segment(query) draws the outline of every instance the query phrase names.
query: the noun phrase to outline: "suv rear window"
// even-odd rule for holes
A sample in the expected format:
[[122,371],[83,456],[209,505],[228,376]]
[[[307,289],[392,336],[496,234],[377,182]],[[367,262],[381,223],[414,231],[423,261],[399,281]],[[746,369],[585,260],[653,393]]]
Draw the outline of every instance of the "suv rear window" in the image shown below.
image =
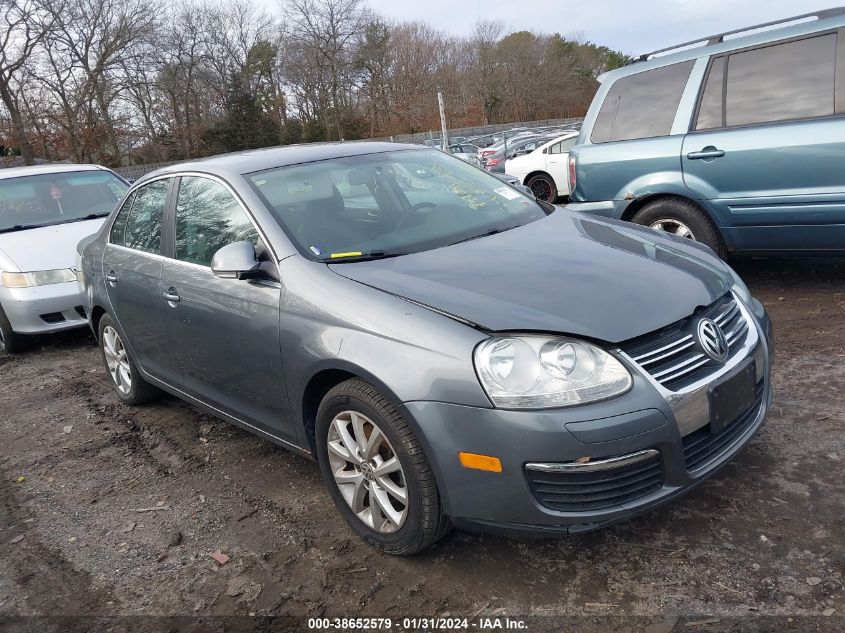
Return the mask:
[[723,76],[725,64],[724,57],[714,59],[701,101],[696,126],[697,130],[793,120],[833,115],[837,35],[833,33],[731,54],[727,59],[727,90],[724,115],[722,109]]
[[664,136],[669,134],[684,89],[695,61],[688,61],[646,71],[617,80],[610,88],[601,107],[591,134],[591,142],[597,143]]

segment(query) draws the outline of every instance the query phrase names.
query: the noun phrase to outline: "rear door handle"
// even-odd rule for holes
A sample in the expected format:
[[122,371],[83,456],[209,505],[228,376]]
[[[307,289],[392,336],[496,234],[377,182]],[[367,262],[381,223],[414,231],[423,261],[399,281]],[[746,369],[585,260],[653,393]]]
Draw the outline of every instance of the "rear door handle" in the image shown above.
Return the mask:
[[162,295],[164,299],[171,303],[178,303],[181,299],[174,288],[171,288]]
[[700,151],[688,153],[686,157],[690,160],[711,159],[720,158],[725,155],[725,151],[710,146],[704,148]]
[[118,280],[118,278],[114,271],[110,271],[106,276],[106,280],[109,284],[113,286],[117,284]]

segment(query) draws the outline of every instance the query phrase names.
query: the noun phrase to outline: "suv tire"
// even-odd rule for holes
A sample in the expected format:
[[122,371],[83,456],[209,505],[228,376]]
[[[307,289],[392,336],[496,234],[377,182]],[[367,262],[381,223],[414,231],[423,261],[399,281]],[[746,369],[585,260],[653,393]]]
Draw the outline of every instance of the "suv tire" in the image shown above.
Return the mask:
[[[411,555],[426,549],[448,532],[450,524],[443,511],[432,469],[419,441],[399,410],[371,385],[357,378],[340,383],[329,391],[319,406],[316,418],[316,444],[319,466],[334,503],[351,527],[366,541],[382,551],[396,555]],[[385,464],[392,465],[389,474],[379,476],[379,468]]]
[[[142,377],[130,355],[129,351],[125,346],[113,320],[108,314],[104,314],[100,320],[98,328],[98,340],[104,364],[115,392],[124,403],[130,405],[139,405],[154,401],[161,397],[162,393],[159,389],[149,383]],[[112,363],[117,365],[115,374]],[[120,377],[121,369],[125,373]]]
[[31,337],[19,334],[13,331],[12,327],[6,315],[0,305],[0,351],[5,351],[10,354],[16,354],[27,350],[31,344]]
[[675,222],[691,231],[690,238],[708,246],[722,259],[726,258],[727,253],[724,243],[718,230],[706,214],[696,205],[690,201],[678,198],[661,198],[648,203],[633,216],[632,222],[653,228],[662,223],[671,223]]

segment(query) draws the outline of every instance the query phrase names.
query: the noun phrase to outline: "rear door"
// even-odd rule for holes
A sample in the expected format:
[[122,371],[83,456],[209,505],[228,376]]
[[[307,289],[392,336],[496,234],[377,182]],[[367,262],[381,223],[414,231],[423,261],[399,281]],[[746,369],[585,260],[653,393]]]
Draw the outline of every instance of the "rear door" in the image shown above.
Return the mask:
[[255,245],[258,253],[266,253],[268,260],[273,259],[260,241],[257,229],[241,204],[221,181],[197,175],[179,177],[172,213],[168,217],[175,239],[168,247],[162,275],[163,294],[159,303],[166,316],[169,345],[180,366],[182,389],[188,394],[248,424],[277,437],[294,440],[296,430],[289,422],[287,395],[283,378],[280,344],[280,282],[218,278],[210,269],[211,259],[218,249],[230,243],[247,240]]
[[102,271],[112,312],[124,334],[124,339],[141,368],[158,379],[176,385],[178,378],[168,348],[161,304],[162,241],[163,217],[168,197],[171,178],[162,178],[142,186],[130,195],[117,214],[110,230],[110,238],[104,252]]
[[545,158],[546,171],[550,174],[556,183],[557,189],[559,195],[567,195],[569,190],[568,177],[568,154],[577,141],[577,136],[560,141],[547,148],[544,158]]
[[844,85],[837,81],[837,53],[839,49],[840,74],[845,70],[839,33],[830,32],[738,51],[711,59],[690,134],[685,137],[682,155],[685,184],[709,202],[719,216],[730,244],[742,250],[845,249],[845,118]]

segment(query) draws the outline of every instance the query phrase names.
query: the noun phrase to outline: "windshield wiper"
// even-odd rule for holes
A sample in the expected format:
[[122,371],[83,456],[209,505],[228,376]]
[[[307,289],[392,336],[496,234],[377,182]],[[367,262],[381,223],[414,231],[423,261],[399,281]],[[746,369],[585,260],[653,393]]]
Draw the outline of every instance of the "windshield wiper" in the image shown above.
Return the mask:
[[52,226],[82,221],[97,219],[108,216],[108,212],[103,213],[92,213],[83,217],[61,220],[53,222],[49,222],[42,224],[18,224],[10,227],[0,228],[0,233],[12,232]]
[[449,243],[448,246],[450,246],[494,235],[514,229],[524,225],[519,224],[511,226],[508,227],[491,229],[481,234],[478,234]]
[[19,224],[8,227],[0,228],[0,233],[12,232],[31,229],[40,227],[45,225],[30,224],[26,225]]
[[318,260],[323,263],[338,263],[368,261],[389,258],[407,255],[407,252],[397,251],[393,251],[375,250],[377,251],[346,253],[339,253],[332,257],[324,258]]

